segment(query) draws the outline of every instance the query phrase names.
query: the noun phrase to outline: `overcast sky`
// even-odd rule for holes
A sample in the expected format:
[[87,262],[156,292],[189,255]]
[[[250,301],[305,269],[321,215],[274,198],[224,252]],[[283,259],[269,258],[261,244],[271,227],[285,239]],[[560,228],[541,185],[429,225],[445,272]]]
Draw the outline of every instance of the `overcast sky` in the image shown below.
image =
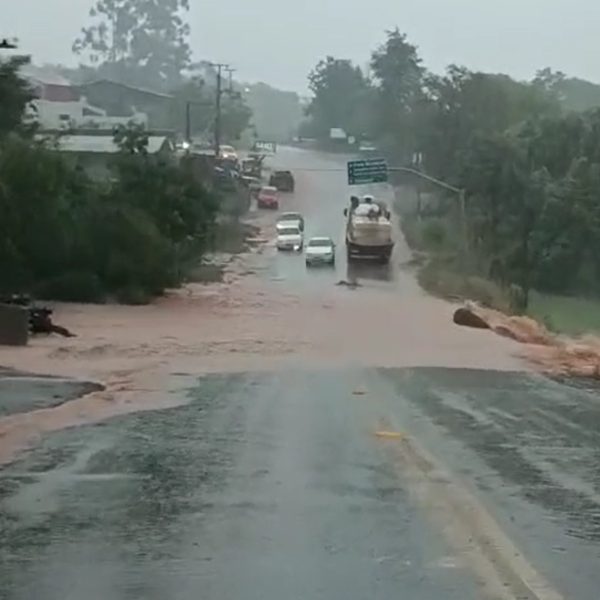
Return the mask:
[[[530,78],[538,68],[549,66],[583,78],[600,82],[600,1],[592,0],[313,0],[189,0],[192,7],[189,16],[192,32],[191,42],[195,58],[229,62],[237,69],[236,78],[248,81],[261,80],[279,87],[305,92],[307,73],[321,57],[329,54],[341,58],[350,58],[362,65],[366,65],[371,50],[383,40],[385,30],[398,26],[418,46],[427,66],[433,71],[440,71],[449,63],[463,64],[473,69],[508,73],[518,78]],[[70,51],[72,41],[86,20],[91,0],[0,0],[0,36],[18,36],[23,52],[31,53],[35,63],[56,62],[77,64]]]

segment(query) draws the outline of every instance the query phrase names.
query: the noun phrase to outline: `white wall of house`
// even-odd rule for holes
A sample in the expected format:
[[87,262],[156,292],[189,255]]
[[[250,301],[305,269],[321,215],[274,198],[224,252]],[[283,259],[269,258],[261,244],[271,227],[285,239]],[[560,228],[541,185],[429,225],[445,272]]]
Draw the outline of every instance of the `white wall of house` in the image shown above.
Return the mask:
[[148,127],[148,116],[143,113],[136,113],[130,117],[115,117],[107,116],[104,110],[88,105],[86,98],[71,102],[64,102],[36,99],[32,101],[26,111],[26,121],[39,123],[40,129],[53,131],[58,130],[66,130],[86,128],[93,129],[110,130],[119,125],[127,125],[131,122]]

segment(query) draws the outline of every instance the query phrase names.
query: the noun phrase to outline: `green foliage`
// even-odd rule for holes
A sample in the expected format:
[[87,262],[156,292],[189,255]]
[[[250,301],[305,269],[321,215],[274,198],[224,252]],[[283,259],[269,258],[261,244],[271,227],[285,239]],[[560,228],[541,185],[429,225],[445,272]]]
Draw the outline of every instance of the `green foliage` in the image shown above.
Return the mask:
[[27,57],[13,57],[6,60],[0,59],[0,137],[18,129],[23,129],[22,124],[22,119],[26,106],[33,98],[33,93],[27,82],[19,76],[19,69],[30,62]]
[[[208,83],[198,77],[193,77],[172,91],[174,99],[171,105],[171,112],[170,119],[172,128],[176,130],[185,131],[187,127],[187,112],[189,103],[190,119],[190,132],[192,137],[197,136],[209,139],[213,137],[216,118],[216,85],[214,81]],[[230,141],[238,140],[249,125],[253,113],[240,93],[234,90],[225,89],[221,99],[221,133],[223,140]]]
[[477,138],[504,133],[534,116],[553,115],[558,113],[558,104],[537,86],[516,82],[507,76],[471,72],[464,68],[451,65],[444,76],[428,76],[425,81],[425,97],[416,108],[418,126],[417,141],[418,149],[425,157],[424,168],[438,177],[456,183],[463,164],[470,162],[463,157]]
[[445,222],[440,219],[428,219],[422,228],[421,235],[425,246],[434,250],[439,251],[446,245],[447,239],[447,230]]
[[415,107],[421,104],[423,97],[423,80],[425,72],[416,47],[409,43],[406,36],[397,29],[387,32],[387,40],[372,54],[371,67],[376,87],[375,103],[376,107],[376,116],[375,132],[382,140],[384,146],[393,152],[400,160],[405,160],[411,155],[415,145],[415,138],[418,122],[413,116]]
[[143,152],[145,133],[135,130],[118,132],[123,150],[114,163],[114,180],[110,185],[93,183],[79,170],[71,168],[55,150],[11,135],[0,143],[0,246],[0,267],[3,291],[28,291],[45,298],[79,301],[99,301],[112,296],[136,303],[160,293],[167,287],[176,286],[184,276],[180,263],[188,251],[201,255],[213,226],[217,207],[216,201],[198,182],[190,164],[163,161]]
[[368,128],[368,110],[371,90],[369,84],[359,67],[354,66],[349,60],[335,59],[329,56],[324,60],[320,61],[309,76],[309,86],[314,96],[307,110],[307,115],[312,119],[314,135],[321,139],[327,139],[331,128],[341,128],[349,135],[361,136]]
[[88,271],[68,271],[42,281],[42,282],[32,288],[34,296],[39,299],[88,303],[95,303],[102,302],[105,298],[105,289],[98,275]]
[[81,36],[73,43],[73,51],[79,54],[86,54],[92,65],[98,68],[100,75],[130,84],[168,90],[181,82],[182,72],[190,65],[191,51],[188,43],[189,27],[181,15],[189,9],[189,0],[101,0],[97,0],[90,11],[91,25],[82,29]]
[[600,270],[597,260],[600,250],[600,110],[588,114],[535,119],[523,125],[519,131],[475,140],[465,158],[461,184],[467,189],[471,231],[477,252],[494,258],[497,273],[504,283],[518,283],[527,294],[531,288],[555,292],[575,291],[600,292]]
[[600,332],[600,301],[597,299],[532,292],[529,306],[529,314],[543,322],[550,330],[578,335],[590,332]]
[[252,112],[240,93],[234,91],[233,93],[224,95],[222,100],[221,131],[224,140],[237,141],[241,136],[242,132],[248,128],[252,116]]
[[259,139],[271,140],[279,143],[288,142],[294,137],[302,118],[302,110],[299,97],[295,92],[288,92],[276,89],[264,83],[247,84],[247,101],[253,115],[253,123]]
[[572,111],[581,112],[600,107],[600,85],[582,79],[571,77],[567,77],[564,73],[546,68],[537,72],[536,76],[533,81],[533,83],[553,95],[567,111]]

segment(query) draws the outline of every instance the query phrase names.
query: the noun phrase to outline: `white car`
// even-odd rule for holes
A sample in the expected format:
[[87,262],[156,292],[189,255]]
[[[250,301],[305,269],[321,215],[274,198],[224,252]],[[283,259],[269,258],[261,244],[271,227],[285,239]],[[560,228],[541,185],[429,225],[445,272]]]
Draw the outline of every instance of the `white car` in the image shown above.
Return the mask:
[[335,245],[332,239],[328,237],[313,237],[308,241],[305,252],[306,265],[309,266],[320,264],[335,265]]
[[298,224],[289,225],[289,224],[284,227],[278,228],[277,233],[276,243],[278,250],[290,250],[299,251],[302,249],[304,241],[303,234]]
[[276,228],[279,232],[280,229],[292,226],[296,226],[302,231],[304,231],[304,220],[303,216],[299,213],[295,212],[286,212],[281,214],[277,220]]
[[220,158],[227,160],[238,160],[238,156],[236,151],[234,147],[229,145],[220,145]]

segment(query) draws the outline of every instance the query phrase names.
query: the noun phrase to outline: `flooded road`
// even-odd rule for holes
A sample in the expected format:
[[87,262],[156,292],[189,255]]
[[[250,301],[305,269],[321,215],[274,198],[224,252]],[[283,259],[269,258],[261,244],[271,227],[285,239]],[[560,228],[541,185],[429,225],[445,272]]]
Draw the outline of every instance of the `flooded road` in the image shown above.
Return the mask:
[[[349,273],[343,245],[344,211],[349,199],[343,158],[283,148],[272,163],[295,171],[297,193],[283,196],[281,209],[304,213],[307,235],[330,235],[339,244],[336,268],[306,269],[302,254],[278,253],[273,245],[275,213],[252,213],[268,243],[235,261],[224,285],[186,287],[147,307],[57,306],[61,322],[79,334],[75,340],[39,339],[23,350],[0,351],[0,365],[100,381],[105,387],[77,400],[39,401],[37,390],[19,383],[20,405],[33,412],[18,413],[13,399],[0,424],[0,600],[57,599],[344,599],[479,600],[598,600],[600,481],[598,477],[600,408],[596,390],[558,383],[525,371],[516,343],[487,332],[458,328],[451,323],[454,306],[423,294],[406,264],[411,255],[400,238],[390,266],[361,265]],[[392,204],[392,189],[381,185],[358,192],[376,194]],[[353,290],[336,283],[357,277],[361,286]]]
[[[399,232],[397,220],[394,221],[397,242],[391,264],[383,266],[373,262],[347,262],[344,242],[345,238],[345,217],[343,212],[350,204],[350,195],[371,194],[387,203],[390,208],[395,204],[394,190],[386,184],[361,185],[350,188],[346,183],[346,160],[352,157],[323,154],[284,147],[269,163],[275,168],[288,168],[293,171],[296,181],[296,194],[281,194],[281,211],[298,211],[306,216],[305,240],[315,236],[330,236],[337,245],[335,269],[325,267],[307,270],[302,255],[290,253],[275,253],[272,262],[265,266],[269,278],[273,281],[285,283],[286,288],[299,287],[305,290],[320,291],[342,280],[360,279],[365,285],[378,286],[389,291],[422,295],[413,277],[398,268],[411,259],[411,253]],[[270,234],[275,235],[271,228]]]

